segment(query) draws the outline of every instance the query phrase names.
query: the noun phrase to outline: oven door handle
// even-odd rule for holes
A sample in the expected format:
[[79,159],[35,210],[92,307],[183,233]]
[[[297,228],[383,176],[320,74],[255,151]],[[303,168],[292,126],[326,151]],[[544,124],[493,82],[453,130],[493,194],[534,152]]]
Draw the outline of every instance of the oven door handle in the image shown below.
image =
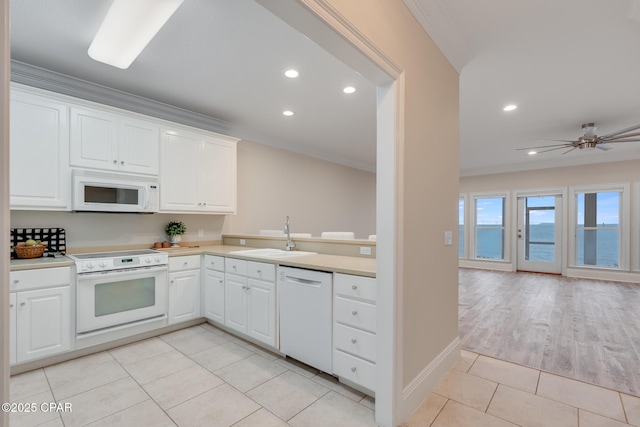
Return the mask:
[[158,266],[142,267],[123,269],[103,271],[101,272],[95,272],[77,273],[78,280],[90,278],[97,277],[107,278],[115,276],[120,276],[124,274],[132,273],[136,274],[143,274],[147,275],[150,273],[160,272],[164,271],[168,271],[168,266]]

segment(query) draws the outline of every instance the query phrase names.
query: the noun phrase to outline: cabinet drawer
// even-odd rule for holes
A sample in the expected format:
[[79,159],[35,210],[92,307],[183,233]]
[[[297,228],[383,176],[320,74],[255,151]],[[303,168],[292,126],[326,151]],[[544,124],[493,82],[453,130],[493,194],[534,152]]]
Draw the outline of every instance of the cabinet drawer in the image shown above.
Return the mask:
[[71,267],[58,267],[56,268],[49,268],[18,271],[10,272],[10,291],[17,291],[47,287],[62,286],[69,286],[71,279]]
[[256,262],[248,261],[247,264],[247,274],[249,277],[271,282],[275,282],[275,270],[276,266],[273,264]]
[[376,279],[374,278],[336,273],[334,277],[334,289],[336,294],[338,295],[366,300],[375,304],[376,300]]
[[373,391],[376,387],[376,365],[367,361],[343,352],[339,350],[334,350],[333,355],[333,373],[342,378],[362,386]]
[[376,358],[376,335],[371,333],[339,324],[334,324],[334,347],[338,349],[351,354],[369,360],[367,361],[375,362]]
[[376,306],[366,303],[339,297],[335,297],[334,302],[334,318],[336,322],[375,333],[376,331]]
[[205,255],[205,268],[223,272],[225,271],[225,261],[224,257],[211,255]]
[[225,263],[226,273],[228,273],[245,276],[247,275],[247,261],[231,258],[225,258]]
[[184,270],[195,269],[200,268],[200,263],[201,255],[192,255],[188,256],[169,257],[169,271],[179,271]]

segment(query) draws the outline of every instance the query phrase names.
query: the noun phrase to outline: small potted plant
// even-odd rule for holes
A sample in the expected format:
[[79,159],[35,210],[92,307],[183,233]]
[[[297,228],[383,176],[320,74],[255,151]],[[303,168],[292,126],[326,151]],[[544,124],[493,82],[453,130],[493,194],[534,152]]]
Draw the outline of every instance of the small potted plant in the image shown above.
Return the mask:
[[165,232],[170,238],[171,243],[172,243],[171,247],[179,247],[179,243],[181,239],[181,235],[185,233],[186,227],[184,223],[180,221],[170,221],[165,227]]

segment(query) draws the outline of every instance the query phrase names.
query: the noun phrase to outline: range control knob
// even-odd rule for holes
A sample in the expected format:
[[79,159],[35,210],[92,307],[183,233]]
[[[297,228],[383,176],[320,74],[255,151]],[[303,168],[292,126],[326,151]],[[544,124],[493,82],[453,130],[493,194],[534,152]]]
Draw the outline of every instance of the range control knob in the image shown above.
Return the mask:
[[90,262],[86,263],[86,268],[90,270],[94,268],[95,268],[95,264],[93,262]]
[[145,258],[144,260],[146,264],[150,264],[152,260],[151,258]]
[[161,259],[159,256],[156,256],[154,259],[155,262],[158,263],[162,260]]
[[104,261],[100,261],[98,264],[99,267],[102,268],[106,267],[107,265],[108,264]]

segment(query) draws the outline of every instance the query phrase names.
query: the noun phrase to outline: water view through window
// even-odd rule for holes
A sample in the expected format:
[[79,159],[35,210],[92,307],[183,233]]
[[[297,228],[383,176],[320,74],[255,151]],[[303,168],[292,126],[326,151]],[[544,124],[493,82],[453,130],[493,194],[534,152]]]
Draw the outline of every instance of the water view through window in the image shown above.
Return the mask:
[[504,259],[504,220],[505,198],[499,197],[497,198],[476,198],[475,205],[476,230],[475,241],[476,258],[495,259]]
[[614,192],[582,193],[577,194],[576,259],[577,265],[591,265],[609,267],[619,267],[620,229],[620,207],[621,193],[615,190]]

